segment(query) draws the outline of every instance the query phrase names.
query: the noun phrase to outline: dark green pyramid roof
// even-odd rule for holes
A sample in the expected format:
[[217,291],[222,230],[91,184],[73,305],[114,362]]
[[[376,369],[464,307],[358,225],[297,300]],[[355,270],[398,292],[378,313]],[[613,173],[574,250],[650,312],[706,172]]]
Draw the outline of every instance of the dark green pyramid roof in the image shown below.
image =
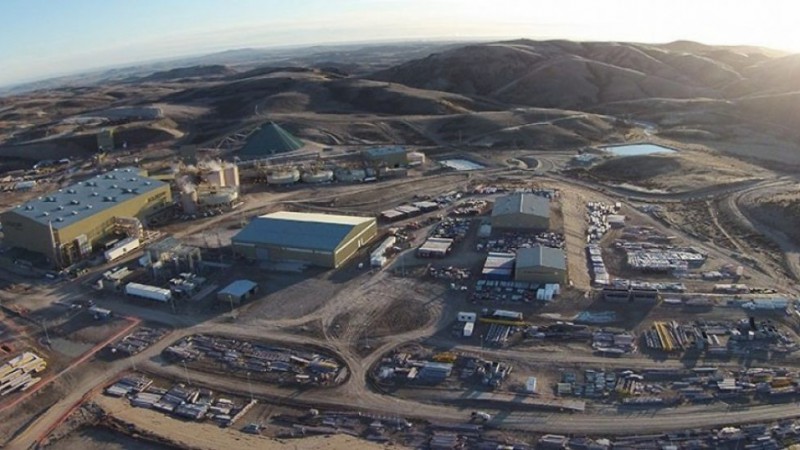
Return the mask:
[[269,122],[261,127],[250,135],[245,145],[239,152],[239,156],[243,158],[257,158],[296,150],[304,146],[304,143],[274,122]]

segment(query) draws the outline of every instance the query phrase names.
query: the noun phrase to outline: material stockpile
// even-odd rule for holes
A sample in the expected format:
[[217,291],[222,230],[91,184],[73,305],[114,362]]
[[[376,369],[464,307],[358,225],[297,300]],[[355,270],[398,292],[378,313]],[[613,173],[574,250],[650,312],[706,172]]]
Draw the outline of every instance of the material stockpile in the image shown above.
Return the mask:
[[769,320],[759,321],[744,319],[738,322],[705,322],[679,323],[674,321],[668,322],[655,322],[652,328],[644,333],[644,341],[646,346],[652,349],[670,352],[681,352],[691,348],[711,354],[726,355],[730,353],[739,354],[746,354],[752,351],[763,351],[782,353],[792,352],[798,350],[798,345],[788,334],[783,332]]
[[537,293],[541,285],[537,283],[514,281],[491,280],[481,279],[476,282],[475,288],[471,296],[471,302],[490,302],[494,303],[517,302],[530,302],[536,300]]
[[587,205],[587,220],[588,224],[587,231],[587,243],[591,244],[599,242],[600,240],[610,228],[607,217],[619,210],[619,206],[608,205],[601,202],[589,202]]
[[476,246],[477,251],[492,253],[516,253],[517,249],[533,247],[539,245],[554,248],[564,248],[564,238],[563,234],[548,231],[536,234],[513,232],[507,232],[496,238],[480,240]]
[[[114,396],[128,396],[131,406],[155,410],[181,418],[196,421],[211,420],[222,426],[230,426],[243,407],[230,400],[223,398],[215,398],[213,392],[207,389],[188,387],[182,383],[176,384],[167,389],[155,387],[150,379],[133,377],[129,379],[123,379],[106,389],[106,394]],[[128,392],[120,394],[127,388]],[[135,386],[130,385],[137,382]]]
[[428,266],[428,275],[435,279],[454,280],[465,280],[471,278],[471,272],[469,269],[450,266],[446,267],[440,267]]
[[0,368],[0,396],[4,396],[17,391],[25,391],[42,379],[34,375],[46,370],[47,365],[46,361],[34,353],[30,352],[25,352],[4,363]]
[[697,338],[699,331],[691,325],[687,326],[682,325],[674,321],[669,322],[654,322],[652,328],[644,332],[644,340],[647,347],[651,349],[660,350],[667,352],[681,352],[693,345]]
[[588,260],[591,269],[592,283],[596,285],[605,285],[609,283],[610,279],[609,273],[607,271],[602,256],[602,248],[597,244],[590,244],[587,246]]
[[580,341],[589,342],[592,337],[592,333],[586,325],[578,325],[568,322],[560,322],[555,324],[545,325],[536,325],[530,326],[524,331],[527,337],[535,339],[546,339],[564,341]]
[[431,237],[452,239],[456,242],[463,240],[466,236],[469,230],[471,223],[469,219],[459,218],[445,218],[438,224],[436,226],[431,234]]
[[139,353],[160,340],[168,333],[168,329],[156,328],[142,327],[137,329],[132,333],[124,337],[119,341],[110,345],[109,350],[113,355],[125,357],[131,356]]
[[655,272],[684,271],[702,266],[705,261],[705,256],[691,249],[655,248],[646,248],[637,243],[623,242],[617,242],[615,246],[624,250],[627,257],[627,264],[632,268],[637,270]]
[[492,323],[489,328],[484,339],[484,343],[496,347],[503,347],[507,345],[508,341],[516,328],[508,325],[505,325]]
[[636,351],[636,343],[635,336],[627,332],[620,333],[603,330],[597,330],[592,335],[592,348],[600,353],[607,354],[619,355],[632,353]]
[[334,383],[341,371],[342,365],[333,359],[320,354],[281,347],[277,347],[224,337],[201,335],[192,335],[184,338],[164,350],[164,355],[172,360],[186,361],[215,370],[251,373],[255,376],[262,377],[274,382],[282,382],[325,385]]
[[464,217],[484,215],[490,208],[490,203],[484,200],[465,200],[454,207],[450,214],[457,217]]

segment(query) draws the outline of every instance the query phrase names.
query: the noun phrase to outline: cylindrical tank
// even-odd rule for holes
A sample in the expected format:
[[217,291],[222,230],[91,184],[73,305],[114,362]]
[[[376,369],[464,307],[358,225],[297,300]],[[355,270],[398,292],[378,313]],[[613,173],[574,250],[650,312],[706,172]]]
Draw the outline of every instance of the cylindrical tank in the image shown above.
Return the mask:
[[213,186],[224,187],[225,185],[225,175],[222,169],[213,169],[206,174],[205,178],[208,184]]
[[238,191],[234,188],[227,188],[204,193],[199,199],[199,203],[205,206],[219,206],[233,203],[238,197]]
[[180,196],[180,203],[182,208],[185,213],[190,214],[196,214],[197,210],[198,195],[196,190],[192,190],[190,191],[182,192]]
[[300,174],[299,170],[295,169],[288,169],[284,170],[278,170],[271,172],[267,174],[267,180],[268,184],[291,184],[297,182],[300,178]]
[[333,171],[329,170],[319,170],[315,171],[304,172],[302,176],[302,181],[306,183],[319,183],[331,181],[333,178]]
[[232,187],[237,187],[240,185],[239,176],[239,172],[237,164],[228,164],[224,169],[224,174],[225,186]]

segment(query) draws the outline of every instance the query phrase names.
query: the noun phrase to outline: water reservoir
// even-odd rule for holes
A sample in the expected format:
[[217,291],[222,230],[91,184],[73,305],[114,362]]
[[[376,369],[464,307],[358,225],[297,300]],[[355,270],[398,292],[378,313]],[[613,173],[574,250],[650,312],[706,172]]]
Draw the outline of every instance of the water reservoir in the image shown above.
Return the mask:
[[666,147],[654,144],[646,143],[641,144],[631,144],[601,147],[602,150],[617,156],[636,156],[656,154],[662,154],[675,153],[676,150]]

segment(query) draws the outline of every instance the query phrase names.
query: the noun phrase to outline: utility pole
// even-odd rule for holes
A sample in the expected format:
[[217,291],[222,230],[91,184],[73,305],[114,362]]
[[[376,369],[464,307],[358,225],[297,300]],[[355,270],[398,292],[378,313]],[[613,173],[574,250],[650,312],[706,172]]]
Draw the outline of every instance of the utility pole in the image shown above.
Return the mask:
[[249,393],[250,393],[250,397],[251,403],[254,399],[251,382],[250,381],[250,374],[248,370],[246,373],[248,385]]
[[182,363],[184,370],[187,383],[188,387],[189,386],[192,384],[191,382],[185,360],[181,362]]
[[42,326],[45,334],[46,340],[47,345],[49,346],[51,342],[49,336],[48,329],[47,331],[46,319],[42,319]]

